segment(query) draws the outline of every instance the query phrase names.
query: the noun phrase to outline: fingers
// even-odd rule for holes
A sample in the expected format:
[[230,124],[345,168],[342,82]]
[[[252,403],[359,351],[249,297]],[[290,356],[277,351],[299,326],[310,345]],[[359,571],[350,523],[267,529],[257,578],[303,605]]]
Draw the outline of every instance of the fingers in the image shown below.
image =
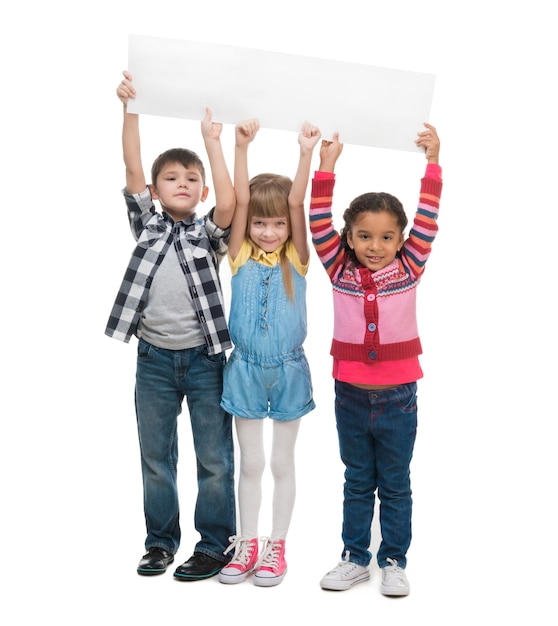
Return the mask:
[[417,135],[418,136],[415,142],[417,146],[433,146],[438,143],[439,145],[439,140],[436,129],[435,127],[425,122],[424,125],[428,130],[418,132]]
[[253,119],[243,121],[237,124],[236,128],[240,133],[246,137],[251,139],[255,136],[258,131],[260,127],[258,119],[253,118]]
[[327,147],[333,144],[334,144],[338,145],[341,149],[343,146],[343,144],[339,142],[339,132],[334,132],[332,135],[332,140],[328,140],[324,139],[322,141],[322,145],[323,147]]
[[116,92],[118,97],[123,101],[127,100],[129,98],[134,98],[136,95],[136,90],[132,82],[132,75],[127,71],[122,71],[124,78],[120,83],[117,88]]
[[418,132],[417,134],[419,139],[417,141],[421,139],[430,139],[428,138],[438,139],[437,132],[435,127],[428,123],[424,122],[424,126],[428,129],[427,130]]
[[301,130],[301,134],[306,137],[315,137],[320,135],[320,131],[318,127],[314,125],[307,121],[302,124]]
[[424,125],[427,129],[416,134],[419,136],[415,141],[416,146],[423,148],[427,159],[429,163],[437,163],[440,149],[440,141],[435,127],[430,124],[425,122]]
[[212,139],[219,140],[223,126],[223,123],[213,122],[213,114],[212,110],[209,106],[205,106],[205,115],[201,123],[202,134],[204,138],[208,139]]

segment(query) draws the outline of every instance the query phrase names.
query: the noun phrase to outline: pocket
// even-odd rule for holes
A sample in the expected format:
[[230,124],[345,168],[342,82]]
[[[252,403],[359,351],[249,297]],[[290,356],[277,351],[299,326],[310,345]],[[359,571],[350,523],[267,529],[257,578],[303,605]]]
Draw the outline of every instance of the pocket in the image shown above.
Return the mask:
[[407,386],[408,393],[400,396],[398,403],[400,410],[404,412],[409,413],[417,412],[417,398],[416,385],[414,385],[409,390]]
[[226,360],[226,356],[225,352],[221,352],[213,355],[208,354],[206,346],[200,346],[197,352],[198,356],[206,363],[212,367],[217,368],[223,368],[225,364]]
[[153,346],[144,340],[140,338],[138,344],[137,353],[138,359],[146,360],[146,359],[150,358]]

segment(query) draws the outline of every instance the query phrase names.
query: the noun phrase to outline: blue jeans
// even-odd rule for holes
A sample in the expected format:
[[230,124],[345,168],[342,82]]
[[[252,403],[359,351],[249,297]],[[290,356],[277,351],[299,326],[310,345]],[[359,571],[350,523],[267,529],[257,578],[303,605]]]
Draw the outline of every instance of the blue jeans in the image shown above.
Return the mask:
[[182,409],[182,400],[186,397],[190,418],[197,465],[198,491],[194,517],[195,527],[201,537],[194,550],[225,562],[223,552],[229,544],[229,537],[235,533],[236,514],[235,509],[233,441],[232,436],[232,417],[220,407],[225,354],[208,356],[205,346],[176,351],[158,348],[141,339],[138,345],[135,397],[144,491],[144,509],[147,529],[146,548],[160,547],[175,555],[180,543],[179,506],[176,480],[178,459],[177,418]]
[[380,567],[388,566],[387,558],[396,559],[400,567],[406,567],[406,554],[411,541],[411,523],[412,503],[410,479],[410,465],[416,436],[417,420],[417,410],[416,383],[405,384],[389,390],[366,390],[335,380],[335,408],[341,459],[345,466],[345,475],[342,536],[345,551],[350,553],[349,560],[363,566],[368,566],[372,556],[368,549],[371,542],[371,528],[374,511],[376,489],[380,503],[380,525],[382,538],[377,555],[377,560]]

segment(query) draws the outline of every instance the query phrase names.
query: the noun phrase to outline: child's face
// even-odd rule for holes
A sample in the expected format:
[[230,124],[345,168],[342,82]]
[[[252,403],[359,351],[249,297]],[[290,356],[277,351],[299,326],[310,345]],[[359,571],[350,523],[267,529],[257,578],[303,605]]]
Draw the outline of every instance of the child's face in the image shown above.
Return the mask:
[[365,211],[359,216],[347,234],[347,242],[354,251],[358,261],[373,272],[380,270],[389,265],[394,259],[403,244],[403,234],[395,216],[386,211],[376,212]]
[[277,217],[268,218],[260,217],[252,217],[250,224],[249,236],[253,242],[267,253],[273,252],[288,240],[290,234],[289,225],[287,218]]
[[187,169],[179,163],[168,163],[161,170],[157,177],[156,183],[152,188],[153,199],[158,199],[166,212],[176,221],[183,219],[194,213],[198,204],[206,199],[208,192],[208,188],[204,186],[201,174],[198,169],[194,167]]

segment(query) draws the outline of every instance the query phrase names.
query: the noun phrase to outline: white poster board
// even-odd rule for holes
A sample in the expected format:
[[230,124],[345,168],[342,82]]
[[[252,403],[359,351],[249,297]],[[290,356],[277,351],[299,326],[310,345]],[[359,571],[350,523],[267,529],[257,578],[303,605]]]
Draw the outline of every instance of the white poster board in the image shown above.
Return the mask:
[[435,81],[434,75],[223,45],[136,35],[129,35],[129,68],[137,91],[137,97],[129,102],[128,111],[138,113],[199,120],[203,118],[206,106],[211,106],[214,121],[233,124],[248,118],[258,118],[262,127],[298,132],[303,121],[308,120],[320,127],[323,139],[331,139],[333,132],[340,131],[340,142],[408,151],[418,151],[414,143],[417,133],[429,119]]

